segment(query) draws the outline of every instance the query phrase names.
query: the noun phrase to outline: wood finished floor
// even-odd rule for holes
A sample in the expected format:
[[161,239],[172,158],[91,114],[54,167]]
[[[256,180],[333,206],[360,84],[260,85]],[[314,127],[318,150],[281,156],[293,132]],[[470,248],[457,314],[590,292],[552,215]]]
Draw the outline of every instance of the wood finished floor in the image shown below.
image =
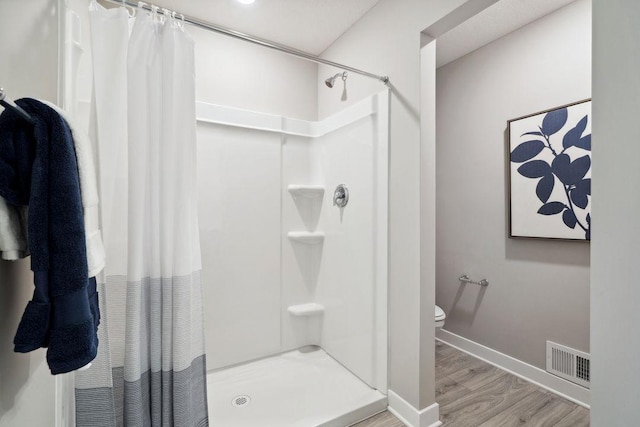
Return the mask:
[[[514,426],[547,427],[578,427],[589,426],[589,410],[573,403],[445,344],[436,341],[436,400],[440,407],[440,419],[445,427],[509,427]],[[378,415],[355,425],[354,427],[401,427],[406,426],[390,413],[386,411]]]

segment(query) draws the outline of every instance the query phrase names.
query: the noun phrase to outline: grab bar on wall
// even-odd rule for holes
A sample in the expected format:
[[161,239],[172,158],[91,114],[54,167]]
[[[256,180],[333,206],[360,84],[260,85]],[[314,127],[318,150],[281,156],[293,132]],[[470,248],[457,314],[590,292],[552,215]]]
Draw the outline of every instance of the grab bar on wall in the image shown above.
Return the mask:
[[3,88],[0,88],[0,105],[6,108],[13,110],[25,120],[31,124],[34,124],[32,117],[25,111],[20,107],[11,103],[6,99],[6,95]]
[[459,277],[459,281],[465,283],[470,283],[479,285],[485,287],[489,285],[489,284],[488,280],[484,278],[479,281],[477,281],[471,280],[466,274]]

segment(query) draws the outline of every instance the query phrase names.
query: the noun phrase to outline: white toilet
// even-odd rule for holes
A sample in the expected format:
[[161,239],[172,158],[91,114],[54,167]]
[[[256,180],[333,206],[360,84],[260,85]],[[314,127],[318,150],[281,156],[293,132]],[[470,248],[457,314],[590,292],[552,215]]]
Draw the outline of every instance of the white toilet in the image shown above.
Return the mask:
[[435,325],[436,329],[440,329],[444,325],[446,317],[445,313],[439,306],[435,305]]

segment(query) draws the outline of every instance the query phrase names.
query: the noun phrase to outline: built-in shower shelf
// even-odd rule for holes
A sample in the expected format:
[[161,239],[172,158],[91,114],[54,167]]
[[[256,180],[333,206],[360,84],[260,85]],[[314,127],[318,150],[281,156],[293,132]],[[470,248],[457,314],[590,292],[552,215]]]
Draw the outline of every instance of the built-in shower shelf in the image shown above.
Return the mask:
[[325,232],[311,232],[302,231],[298,232],[288,232],[288,238],[293,241],[311,245],[316,244],[323,243],[325,236]]
[[307,304],[302,304],[290,306],[288,308],[289,313],[294,316],[312,316],[322,314],[324,313],[324,306],[320,304],[314,303],[305,303]]
[[289,193],[294,197],[305,197],[307,198],[322,197],[324,193],[324,186],[320,185],[289,185],[288,188]]

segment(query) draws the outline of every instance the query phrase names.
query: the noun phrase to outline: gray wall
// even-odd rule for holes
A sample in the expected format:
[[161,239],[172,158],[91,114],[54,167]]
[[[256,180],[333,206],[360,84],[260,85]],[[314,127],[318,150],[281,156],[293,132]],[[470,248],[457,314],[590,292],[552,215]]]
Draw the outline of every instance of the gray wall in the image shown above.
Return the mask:
[[[425,280],[429,274],[433,275],[433,261],[427,266],[421,281],[420,229],[421,225],[420,206],[420,113],[421,109],[420,64],[421,32],[455,10],[459,11],[453,20],[448,20],[448,25],[455,25],[488,5],[490,0],[382,0],[347,31],[323,53],[322,57],[376,73],[387,74],[391,77],[390,123],[389,244],[389,330],[390,340],[389,387],[417,409],[424,408],[434,403],[434,363],[428,363],[434,352],[433,329],[433,317],[421,319],[421,312],[430,313],[433,309],[433,280]],[[318,112],[320,119],[385,88],[379,82],[350,73],[347,83],[349,100],[341,103],[339,91],[327,89],[323,80],[337,71],[333,68],[321,65],[318,70]]]
[[[24,309],[33,292],[32,276],[29,270],[29,260],[12,263],[0,260],[0,427],[31,426],[48,426],[54,423],[54,378],[50,373],[44,357],[46,353],[42,349],[26,354],[13,353],[13,338]],[[25,96],[55,101],[57,92],[57,51],[58,9],[56,0],[0,0],[0,16],[4,17],[0,30],[0,86],[4,87],[11,99],[17,99]]]
[[[520,240],[508,238],[506,198],[505,140],[507,120],[591,97],[591,0],[579,0],[439,69],[437,73],[437,184],[436,302],[448,313],[444,329],[543,369],[545,365],[545,341],[550,340],[589,352],[589,243],[579,242]],[[477,280],[486,277],[491,285],[485,289],[472,285],[461,286],[457,278],[464,273]]]
[[592,244],[591,305],[591,328],[592,384],[591,425],[595,427],[611,426],[622,427],[638,425],[640,418],[640,365],[637,360],[640,353],[640,229],[639,225],[640,197],[637,192],[637,185],[640,181],[640,169],[637,164],[640,157],[640,51],[640,3],[636,0],[594,0],[593,45],[593,125],[594,157],[598,161],[593,165],[594,184],[592,189],[594,196],[593,217],[597,221]]

